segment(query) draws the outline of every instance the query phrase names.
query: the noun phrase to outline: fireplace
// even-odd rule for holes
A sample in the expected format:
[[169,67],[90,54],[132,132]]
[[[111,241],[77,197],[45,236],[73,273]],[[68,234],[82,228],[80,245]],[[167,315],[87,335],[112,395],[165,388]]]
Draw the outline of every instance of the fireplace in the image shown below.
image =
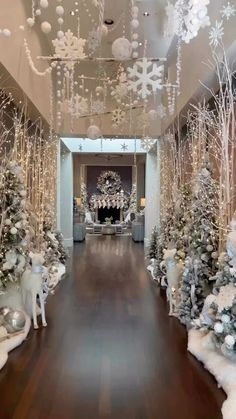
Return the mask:
[[115,208],[109,207],[111,208],[106,207],[104,208],[98,208],[97,213],[97,219],[101,222],[99,223],[103,223],[105,222],[105,218],[108,218],[113,217],[112,222],[113,223],[115,223],[115,221],[120,221],[120,215],[121,217],[120,210],[120,209],[116,207]]

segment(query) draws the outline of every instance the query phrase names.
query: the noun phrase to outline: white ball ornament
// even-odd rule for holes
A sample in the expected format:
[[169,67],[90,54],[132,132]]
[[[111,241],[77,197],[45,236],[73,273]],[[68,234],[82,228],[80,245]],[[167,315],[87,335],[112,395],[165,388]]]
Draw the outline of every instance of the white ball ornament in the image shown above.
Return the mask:
[[15,225],[16,228],[19,229],[23,226],[22,225],[20,221],[18,221]]
[[40,9],[36,9],[35,14],[36,16],[40,16],[41,14],[41,10]]
[[104,90],[102,86],[97,86],[95,90],[97,92],[95,93],[102,94],[104,93]]
[[6,219],[5,221],[5,225],[11,225],[11,220],[10,219]]
[[11,31],[8,29],[3,29],[2,34],[6,37],[10,37],[11,35]]
[[33,27],[35,23],[35,20],[32,18],[28,18],[27,21],[27,23],[29,27]]
[[47,34],[51,32],[51,24],[49,22],[45,21],[41,23],[41,29],[43,33]]
[[132,19],[131,24],[131,25],[133,29],[137,29],[139,26],[139,21],[136,19]]
[[112,47],[112,53],[115,59],[120,61],[124,61],[130,58],[132,51],[132,47],[130,41],[126,38],[118,38],[113,42]]
[[234,346],[235,342],[235,338],[231,335],[227,335],[225,338],[225,342],[228,347],[231,348]]
[[133,6],[132,9],[132,14],[133,16],[137,16],[139,11],[139,8],[137,6]]
[[132,55],[133,58],[138,58],[138,52],[136,51],[134,51]]
[[131,46],[132,44],[132,49],[137,49],[138,47],[138,43],[135,39],[133,42],[132,40]]
[[95,125],[90,125],[87,131],[87,137],[92,140],[95,140],[101,137],[101,132],[99,127]]
[[25,27],[22,25],[20,25],[19,28],[21,31],[24,31]]
[[40,4],[39,2],[40,6],[40,7],[45,8],[49,7],[48,6],[48,0],[40,0]]
[[59,16],[63,16],[64,12],[64,10],[63,6],[60,5],[56,7],[56,14]]
[[214,326],[214,329],[216,333],[221,334],[223,332],[224,328],[222,323],[220,322],[216,322]]
[[13,235],[16,235],[18,231],[17,228],[13,227],[10,229],[10,233]]
[[57,18],[59,19],[57,20],[59,25],[62,25],[64,23],[64,19],[60,17],[61,18]]
[[133,33],[132,35],[132,39],[135,40],[137,40],[139,36],[138,33]]
[[64,32],[60,30],[57,32],[57,36],[59,40],[60,39],[64,37]]
[[221,317],[222,322],[228,324],[230,321],[230,316],[226,314],[223,314]]

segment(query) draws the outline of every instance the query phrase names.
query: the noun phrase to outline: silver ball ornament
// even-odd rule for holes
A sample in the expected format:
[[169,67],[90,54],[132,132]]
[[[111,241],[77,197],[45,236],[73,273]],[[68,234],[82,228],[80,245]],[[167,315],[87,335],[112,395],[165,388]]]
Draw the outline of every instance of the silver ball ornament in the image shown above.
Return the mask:
[[9,311],[4,317],[4,324],[8,332],[11,333],[18,331],[20,331],[24,328],[26,320],[25,316],[23,312],[18,310],[11,310],[13,311]]

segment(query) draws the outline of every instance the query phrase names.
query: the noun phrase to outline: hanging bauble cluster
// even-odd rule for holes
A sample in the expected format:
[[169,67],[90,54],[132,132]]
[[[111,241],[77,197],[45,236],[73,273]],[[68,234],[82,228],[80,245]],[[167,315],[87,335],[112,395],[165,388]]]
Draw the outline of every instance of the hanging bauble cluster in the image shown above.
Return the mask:
[[137,50],[139,46],[138,40],[139,36],[136,30],[139,26],[139,22],[138,17],[139,9],[137,6],[133,5],[131,9],[131,14],[132,18],[131,19],[131,34],[132,40],[131,44],[133,52],[132,55],[133,58],[137,58],[138,56],[138,52]]
[[90,125],[87,131],[87,137],[92,140],[96,140],[102,136],[101,132],[99,127],[95,125]]

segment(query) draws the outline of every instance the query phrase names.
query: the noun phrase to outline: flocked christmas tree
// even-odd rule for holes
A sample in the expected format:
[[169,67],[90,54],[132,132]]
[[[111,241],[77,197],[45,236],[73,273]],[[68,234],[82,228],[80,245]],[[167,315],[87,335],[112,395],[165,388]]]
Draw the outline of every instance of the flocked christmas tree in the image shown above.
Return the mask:
[[129,212],[132,213],[136,213],[137,211],[137,193],[136,184],[133,184],[130,196],[129,205]]
[[0,218],[1,222],[0,227],[0,285],[5,286],[9,281],[14,282],[18,280],[25,266],[30,244],[28,240],[29,230],[29,215],[26,206],[26,191],[24,186],[22,170],[15,161],[7,163],[3,162],[0,171]]
[[88,211],[89,208],[88,203],[87,188],[85,183],[83,181],[81,184],[81,210],[85,212]]
[[156,259],[157,255],[157,240],[158,238],[157,227],[154,227],[152,231],[152,232],[149,244],[147,257],[148,257],[149,260],[154,259]]
[[205,297],[211,292],[213,284],[210,278],[215,275],[217,269],[218,247],[218,233],[217,218],[218,196],[218,189],[215,181],[212,177],[211,170],[208,163],[205,163],[198,176],[195,182],[191,207],[191,218],[188,229],[184,234],[189,236],[188,241],[188,247],[187,251],[188,255],[185,261],[185,266],[181,286],[181,301],[178,314],[181,321],[188,326],[191,325],[191,321],[199,316],[203,306]]

